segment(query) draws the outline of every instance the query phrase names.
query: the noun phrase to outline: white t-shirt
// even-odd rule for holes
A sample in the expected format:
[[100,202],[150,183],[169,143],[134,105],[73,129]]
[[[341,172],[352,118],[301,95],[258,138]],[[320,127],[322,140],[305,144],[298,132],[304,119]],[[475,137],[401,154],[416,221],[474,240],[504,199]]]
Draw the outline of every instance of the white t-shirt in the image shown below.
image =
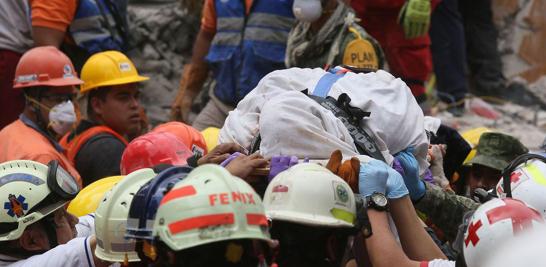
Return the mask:
[[66,267],[75,266],[94,267],[92,251],[90,247],[88,237],[94,234],[94,213],[79,217],[79,223],[75,226],[77,231],[77,237],[71,240],[67,243],[56,247],[42,254],[33,256],[27,259],[22,260],[9,256],[0,254],[0,267],[6,266],[15,267],[38,266],[43,267],[66,266]]
[[5,49],[22,54],[33,46],[33,40],[31,34],[31,29],[30,8],[27,0],[8,0],[6,1],[0,1],[0,49]]
[[95,232],[95,217],[94,213],[90,213],[92,214],[88,214],[81,217],[79,217],[79,221],[76,225],[77,235],[77,237],[87,237],[93,235]]
[[436,259],[428,262],[423,262],[421,263],[421,267],[454,267],[456,266],[455,261],[444,260],[440,259]]
[[89,237],[78,237],[71,240],[67,243],[56,247],[42,254],[33,256],[27,259],[22,260],[18,260],[15,258],[0,254],[0,266],[19,267],[33,267],[37,266],[44,267],[94,267],[93,254],[89,242]]

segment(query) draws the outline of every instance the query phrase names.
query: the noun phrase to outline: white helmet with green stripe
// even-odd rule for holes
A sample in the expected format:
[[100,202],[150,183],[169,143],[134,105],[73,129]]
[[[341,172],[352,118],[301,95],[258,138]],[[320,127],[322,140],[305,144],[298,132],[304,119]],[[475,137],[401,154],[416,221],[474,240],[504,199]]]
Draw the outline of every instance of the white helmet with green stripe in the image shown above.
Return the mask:
[[104,196],[95,213],[95,233],[97,241],[97,246],[94,254],[100,259],[111,262],[125,262],[125,260],[132,262],[140,260],[135,250],[135,239],[125,239],[127,219],[131,202],[136,192],[147,182],[157,175],[151,168],[146,168],[135,171],[128,175],[120,181],[108,192]]
[[232,175],[223,167],[208,164],[196,168],[183,180],[177,183],[162,199],[155,218],[153,230],[153,235],[156,236],[170,248],[175,251],[179,251],[201,245],[228,240],[242,239],[269,240],[268,224],[261,199],[251,186],[241,179]]
[[264,197],[264,204],[267,216],[270,219],[314,226],[339,227],[353,227],[356,216],[356,204],[354,195],[349,185],[342,179],[325,168],[313,163],[302,163],[294,166],[280,173],[271,181],[266,190]]

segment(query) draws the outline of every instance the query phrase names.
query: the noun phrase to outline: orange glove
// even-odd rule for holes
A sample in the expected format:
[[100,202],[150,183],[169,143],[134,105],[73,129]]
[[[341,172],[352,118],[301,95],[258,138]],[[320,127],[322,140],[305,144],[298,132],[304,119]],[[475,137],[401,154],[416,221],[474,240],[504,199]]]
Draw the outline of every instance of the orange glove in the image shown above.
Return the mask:
[[349,184],[354,193],[359,193],[358,187],[358,183],[360,167],[360,162],[358,158],[354,157],[349,160],[347,160],[342,163],[342,155],[340,150],[335,150],[331,155],[329,162],[327,163],[326,168],[333,172],[335,174],[339,176]]
[[194,98],[198,95],[202,88],[202,87],[208,76],[208,68],[206,64],[201,65],[187,64],[184,65],[183,74],[181,79],[178,93],[174,102],[171,107],[171,119],[188,123],[188,118]]

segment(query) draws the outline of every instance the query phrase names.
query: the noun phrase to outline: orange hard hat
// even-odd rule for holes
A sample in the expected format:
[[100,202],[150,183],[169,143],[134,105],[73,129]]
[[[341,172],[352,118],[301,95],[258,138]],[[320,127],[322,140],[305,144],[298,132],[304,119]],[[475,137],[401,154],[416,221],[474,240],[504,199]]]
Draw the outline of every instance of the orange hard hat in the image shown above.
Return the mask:
[[121,173],[123,176],[139,169],[150,168],[162,164],[176,165],[179,166],[187,164],[187,159],[193,155],[189,148],[187,147],[172,134],[165,132],[151,132],[136,138],[130,142],[124,151],[121,159],[120,168]]
[[193,153],[199,153],[202,155],[206,155],[208,151],[206,142],[201,132],[194,128],[188,125],[181,122],[174,121],[158,125],[153,130],[153,132],[167,132],[172,134],[176,137],[189,148],[191,149]]
[[22,88],[38,86],[50,86],[55,87],[75,85],[79,85],[84,82],[78,78],[71,60],[63,53],[54,46],[44,46],[34,48],[26,52],[21,58],[16,68],[13,88]]

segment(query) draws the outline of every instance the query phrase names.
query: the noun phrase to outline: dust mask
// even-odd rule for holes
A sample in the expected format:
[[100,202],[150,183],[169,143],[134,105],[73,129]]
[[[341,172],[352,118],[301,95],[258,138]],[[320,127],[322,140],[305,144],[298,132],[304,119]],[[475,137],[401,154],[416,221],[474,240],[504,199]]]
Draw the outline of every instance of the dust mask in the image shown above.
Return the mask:
[[295,0],[293,6],[293,12],[296,19],[303,22],[307,22],[311,23],[319,19],[322,14],[322,6],[320,0]]
[[50,110],[49,115],[49,125],[58,135],[63,135],[70,131],[77,119],[73,103],[70,101],[66,101],[56,105]]

